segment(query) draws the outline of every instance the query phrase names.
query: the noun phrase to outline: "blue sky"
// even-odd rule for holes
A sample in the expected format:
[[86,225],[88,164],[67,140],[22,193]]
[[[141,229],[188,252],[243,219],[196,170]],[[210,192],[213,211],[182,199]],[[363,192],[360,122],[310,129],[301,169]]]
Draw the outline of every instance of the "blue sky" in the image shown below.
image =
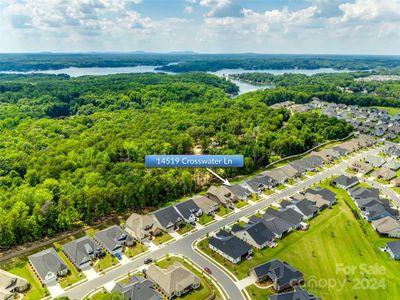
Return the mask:
[[277,53],[374,54],[400,54],[400,0],[206,0],[0,0],[0,52],[61,51],[134,51],[138,50],[159,52],[180,51],[192,51],[210,53],[235,53],[244,52]]

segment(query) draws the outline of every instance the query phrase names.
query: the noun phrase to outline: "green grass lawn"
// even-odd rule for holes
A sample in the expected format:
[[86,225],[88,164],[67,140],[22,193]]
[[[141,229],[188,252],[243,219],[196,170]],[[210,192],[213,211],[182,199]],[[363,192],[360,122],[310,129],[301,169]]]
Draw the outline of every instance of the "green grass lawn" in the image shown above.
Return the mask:
[[[278,242],[278,247],[271,249],[255,250],[253,259],[249,261],[244,261],[237,265],[232,264],[214,252],[211,256],[228,268],[241,279],[246,277],[250,268],[275,258],[279,258],[288,262],[305,274],[306,288],[312,293],[324,299],[400,299],[400,286],[397,281],[400,276],[400,263],[390,259],[388,254],[380,252],[379,247],[386,244],[390,239],[379,237],[370,225],[362,219],[356,219],[356,207],[345,191],[330,187],[326,181],[320,184],[338,193],[338,203],[331,209],[326,209],[310,221],[310,230],[293,232]],[[327,280],[332,280],[336,286],[328,288],[322,284]],[[202,249],[206,248],[206,252],[209,256],[210,252],[205,240],[202,240]],[[345,266],[355,271],[351,274],[345,273],[341,267]],[[313,279],[321,281],[321,285],[312,285]],[[365,271],[368,267],[372,271],[373,266],[376,272],[372,274]],[[383,268],[383,274],[378,274],[378,268]],[[343,285],[343,289],[338,288],[338,281]],[[307,287],[307,280],[311,282]],[[360,289],[360,282],[364,285]],[[381,288],[384,283],[385,288]]]
[[286,182],[290,185],[295,185],[296,183],[297,182],[293,179],[290,179]]
[[191,225],[186,223],[182,225],[181,225],[179,229],[178,228],[177,232],[182,235],[194,229],[195,228]]
[[268,196],[274,194],[275,192],[273,190],[267,189],[263,191],[264,194]]
[[312,171],[307,171],[307,173],[305,173],[309,176],[313,176],[317,173],[316,172]]
[[247,287],[246,288],[247,291],[252,299],[268,299],[268,295],[269,296],[275,293],[270,289],[262,289],[253,284]]
[[156,236],[154,240],[153,241],[154,244],[157,245],[167,242],[173,239],[171,235],[170,235],[166,232],[163,231],[161,235]]
[[213,221],[214,219],[214,217],[213,216],[209,216],[209,215],[204,214],[198,218],[198,223],[202,225],[205,225]]
[[66,264],[69,270],[69,274],[67,276],[59,278],[60,287],[65,288],[82,280],[86,278],[86,277],[83,273],[78,271],[75,267],[69,260],[62,251],[57,252],[59,255]]
[[247,205],[249,204],[245,201],[240,200],[236,202],[234,206],[239,209],[240,209],[246,206]]
[[109,254],[108,252],[104,252],[107,253],[99,260],[94,264],[94,269],[98,272],[104,271],[106,269],[118,264],[119,263],[117,259]]
[[222,217],[232,212],[232,210],[226,207],[221,205],[219,209],[216,213],[218,216]]
[[135,245],[131,247],[128,247],[125,249],[125,253],[127,257],[131,258],[136,256],[147,251],[148,249],[146,246],[140,243],[136,243]]
[[196,275],[201,279],[201,283],[200,288],[196,289],[185,295],[181,297],[176,297],[176,299],[192,300],[209,299],[215,292],[215,299],[222,299],[218,291],[214,286],[210,280],[203,275],[203,271],[200,272],[197,268],[193,267],[191,263],[183,259],[178,257],[171,256],[156,262],[156,265],[163,269],[167,268],[175,262],[179,262]]
[[28,263],[27,259],[18,258],[5,265],[3,265],[0,267],[9,272],[28,280],[31,286],[29,290],[24,293],[24,299],[31,300],[37,300],[49,295],[48,290],[42,286],[38,278],[30,267]]
[[287,187],[283,184],[279,184],[279,185],[275,187],[275,189],[280,190],[282,190],[286,188]]

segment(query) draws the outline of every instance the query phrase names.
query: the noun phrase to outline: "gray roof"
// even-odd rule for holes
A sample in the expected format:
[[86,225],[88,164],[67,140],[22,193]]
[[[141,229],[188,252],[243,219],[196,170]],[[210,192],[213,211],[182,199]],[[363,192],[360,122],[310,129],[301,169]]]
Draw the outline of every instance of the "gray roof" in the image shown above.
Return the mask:
[[396,171],[399,169],[400,169],[400,162],[397,160],[391,160],[387,162],[383,165],[386,168]]
[[287,175],[283,172],[278,169],[273,169],[275,170],[271,170],[262,172],[262,174],[276,180],[277,181],[281,182],[286,181],[287,177]]
[[360,198],[378,198],[379,196],[379,189],[375,188],[356,187],[349,189],[349,193],[351,196],[351,197],[355,199]]
[[[260,220],[260,221],[254,223],[250,222],[243,228],[239,227],[241,228],[238,230],[245,231],[257,244],[262,245],[267,242],[273,240],[275,236],[274,235],[272,231],[265,225],[265,223]],[[232,231],[236,232],[238,231],[236,226],[236,229],[232,228]]]
[[236,195],[236,197],[240,199],[244,199],[251,195],[251,193],[249,190],[238,184],[233,184],[235,185],[227,186],[227,189],[231,191],[232,194]]
[[306,216],[308,216],[316,213],[317,211],[318,213],[318,208],[310,201],[306,199],[303,199],[293,204]]
[[294,226],[295,226],[302,222],[303,217],[302,215],[291,208],[286,208],[278,211],[270,207],[266,209],[266,215],[273,216],[280,218]]
[[332,151],[333,150],[338,153],[342,156],[348,155],[347,154],[349,151],[346,149],[339,146],[334,146],[336,147],[332,147]]
[[262,218],[263,219],[258,218],[255,216],[250,217],[250,221],[255,223],[259,220],[263,220],[265,224],[275,235],[279,236],[287,232],[292,228],[292,224],[280,218],[266,214],[264,214]]
[[279,294],[271,295],[267,298],[270,300],[321,300],[321,298],[319,298],[311,294],[307,291],[301,288],[295,288],[295,290]]
[[365,158],[365,161],[374,167],[381,167],[386,161],[385,159],[380,157],[369,155]]
[[83,237],[72,241],[62,246],[63,251],[74,264],[78,266],[85,263],[92,260],[91,259],[90,255],[95,255],[97,251],[101,251],[101,249],[97,243],[89,236],[85,236]]
[[253,179],[248,180],[245,182],[249,187],[255,191],[262,190],[264,189],[264,186],[262,182],[256,177],[251,178]]
[[200,209],[196,203],[191,199],[188,200],[177,204],[176,203],[175,207],[180,214],[186,219],[190,219],[188,218],[192,215],[190,214],[196,214]]
[[398,211],[380,203],[375,203],[375,204],[368,206],[365,209],[366,212],[368,212],[368,217],[372,219],[376,217],[378,217],[382,215],[390,215],[395,217],[398,215]]
[[240,239],[230,234],[223,230],[221,230],[215,237],[213,236],[209,238],[209,244],[218,249],[229,256],[235,259],[239,258],[248,253],[252,248],[246,243]]
[[111,292],[120,292],[125,298],[135,300],[162,300],[163,298],[157,291],[154,287],[154,284],[150,280],[140,277],[132,276],[127,284],[117,283]]
[[255,179],[261,183],[266,187],[268,188],[273,186],[277,185],[277,181],[273,178],[267,175],[258,175],[253,178]]
[[34,254],[28,257],[29,260],[37,272],[40,278],[44,280],[49,272],[56,274],[65,270],[68,269],[66,265],[57,253],[54,248],[50,248]]
[[319,187],[317,187],[313,189],[310,188],[306,190],[306,193],[310,193],[315,195],[319,195],[324,199],[332,203],[336,202],[336,194],[328,189]]
[[111,253],[115,250],[122,247],[126,243],[133,241],[133,238],[118,226],[114,225],[103,230],[95,233],[94,237],[107,251]]
[[387,248],[391,250],[391,252],[395,255],[400,255],[400,241],[395,241],[393,242],[388,242],[387,244]]
[[160,209],[154,212],[153,214],[162,227],[167,228],[168,228],[175,225],[181,221],[183,220],[176,210],[172,206],[168,206],[168,207]]
[[358,184],[359,180],[358,177],[354,176],[352,176],[340,175],[340,176],[334,179],[333,182],[334,184],[338,184],[344,186],[349,186],[357,182]]
[[258,278],[267,276],[271,278],[270,276],[275,277],[277,282],[280,286],[284,286],[290,284],[294,280],[300,280],[304,279],[304,274],[286,262],[278,259],[274,259],[266,263],[259,265],[252,269]]

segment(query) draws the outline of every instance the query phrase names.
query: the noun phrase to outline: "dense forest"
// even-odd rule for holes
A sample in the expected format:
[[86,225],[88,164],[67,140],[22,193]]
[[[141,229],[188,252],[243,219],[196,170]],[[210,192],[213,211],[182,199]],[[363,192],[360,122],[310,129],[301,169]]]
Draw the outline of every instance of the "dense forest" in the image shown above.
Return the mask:
[[201,54],[189,52],[177,53],[147,53],[143,52],[129,53],[113,53],[78,53],[74,54],[58,53],[46,53],[0,54],[0,71],[23,71],[59,69],[71,67],[125,67],[143,65],[152,65],[159,66],[159,70],[178,73],[185,72],[208,71],[217,71],[225,68],[230,69],[240,68],[249,70],[272,69],[313,69],[326,68],[360,70],[370,70],[380,68],[400,68],[400,57],[394,56],[364,56],[342,55],[289,55],[255,54],[250,53],[244,54]]
[[204,171],[200,169],[146,169],[143,163],[145,154],[174,154],[193,153],[195,146],[204,153],[227,154],[239,153],[245,155],[245,167],[240,169],[227,169],[218,171],[225,176],[249,173],[270,162],[273,157],[299,153],[327,140],[345,137],[352,131],[351,126],[343,122],[314,113],[295,114],[291,116],[285,109],[274,110],[267,107],[275,101],[286,101],[287,94],[262,98],[254,97],[230,98],[228,94],[236,92],[238,88],[230,82],[209,74],[194,73],[182,75],[149,74],[70,77],[63,75],[0,75],[0,216],[0,248],[30,241],[78,226],[110,213],[149,207],[158,207],[167,202],[198,191],[206,184]]
[[267,73],[246,73],[233,75],[232,78],[254,84],[264,85],[268,84],[272,85],[276,88],[269,90],[259,90],[253,93],[242,96],[252,98],[256,97],[259,99],[275,97],[277,98],[275,102],[280,102],[281,94],[286,94],[287,99],[299,103],[304,103],[315,97],[327,102],[342,103],[350,105],[369,106],[377,106],[400,107],[400,81],[385,81],[381,82],[373,81],[361,81],[355,79],[365,77],[374,74],[396,74],[397,72],[393,71],[391,72],[357,72],[317,74],[309,76],[302,74],[293,74],[275,75]]

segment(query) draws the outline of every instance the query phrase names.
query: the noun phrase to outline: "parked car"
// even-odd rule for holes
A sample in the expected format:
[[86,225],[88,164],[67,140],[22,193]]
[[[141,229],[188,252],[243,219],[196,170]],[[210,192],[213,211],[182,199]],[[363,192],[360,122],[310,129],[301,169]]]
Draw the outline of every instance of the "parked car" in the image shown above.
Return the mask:
[[212,274],[212,270],[211,272],[210,268],[206,267],[204,267],[204,271],[205,271],[210,274]]
[[122,260],[122,258],[121,254],[117,253],[114,255],[118,260]]
[[144,264],[149,264],[153,262],[153,259],[151,258],[147,258],[144,260]]

